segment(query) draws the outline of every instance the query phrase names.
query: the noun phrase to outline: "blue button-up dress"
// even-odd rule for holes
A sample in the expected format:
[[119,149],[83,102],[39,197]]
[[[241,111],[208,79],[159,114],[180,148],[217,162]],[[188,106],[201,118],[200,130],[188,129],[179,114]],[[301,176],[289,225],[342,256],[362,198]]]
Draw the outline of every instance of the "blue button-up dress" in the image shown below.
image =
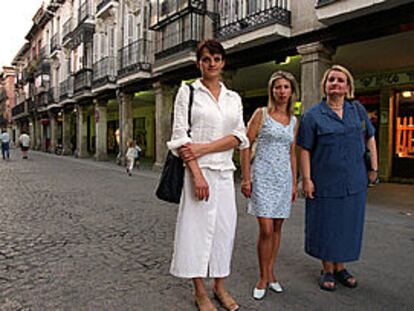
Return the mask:
[[325,100],[310,108],[302,117],[298,133],[297,144],[303,148],[310,151],[311,157],[311,178],[315,187],[314,199],[306,199],[305,240],[305,251],[310,255],[323,260],[335,262],[345,262],[357,260],[360,254],[363,229],[368,178],[364,158],[366,140],[374,135],[374,129],[363,106],[358,102],[345,101],[342,119],[330,109]]

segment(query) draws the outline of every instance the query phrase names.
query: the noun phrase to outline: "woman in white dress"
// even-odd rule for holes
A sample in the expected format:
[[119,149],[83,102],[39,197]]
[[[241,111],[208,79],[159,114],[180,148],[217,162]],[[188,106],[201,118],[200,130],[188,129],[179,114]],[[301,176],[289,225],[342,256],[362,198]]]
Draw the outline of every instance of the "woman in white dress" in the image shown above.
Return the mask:
[[257,141],[256,155],[252,167],[252,174],[250,174],[250,155],[248,149],[241,152],[242,174],[242,191],[245,196],[251,198],[248,210],[249,213],[257,217],[259,228],[259,234],[257,246],[260,270],[260,278],[253,291],[253,298],[260,300],[264,297],[268,288],[278,293],[283,292],[283,288],[277,280],[273,270],[281,239],[281,230],[284,219],[289,218],[292,202],[297,198],[296,179],[296,167],[295,138],[297,129],[296,118],[293,114],[294,102],[298,92],[296,80],[292,74],[282,71],[277,71],[271,77],[268,84],[268,107],[256,109],[248,128],[247,135],[251,143]]
[[217,310],[209,297],[202,278],[214,278],[213,294],[227,310],[237,310],[239,306],[224,288],[224,278],[230,274],[230,266],[235,234],[237,213],[236,207],[233,174],[235,167],[232,160],[233,150],[236,146],[241,149],[249,147],[242,116],[242,104],[240,96],[236,93],[227,89],[220,81],[221,73],[225,63],[225,52],[221,44],[212,39],[199,44],[197,51],[197,65],[201,72],[202,77],[193,83],[194,93],[191,115],[191,137],[187,136],[188,124],[188,109],[190,90],[184,83],[180,88],[175,101],[172,139],[166,144],[172,152],[180,155],[186,165],[183,191],[181,197],[176,228],[173,258],[170,271],[174,276],[192,279],[195,287],[195,300],[198,308],[204,311]]

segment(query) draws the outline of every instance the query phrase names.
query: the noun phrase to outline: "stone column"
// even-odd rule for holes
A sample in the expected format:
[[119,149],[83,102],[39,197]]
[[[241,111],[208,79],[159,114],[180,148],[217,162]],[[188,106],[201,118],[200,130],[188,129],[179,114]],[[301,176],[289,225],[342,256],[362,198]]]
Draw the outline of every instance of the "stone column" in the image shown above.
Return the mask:
[[331,58],[334,53],[334,50],[325,46],[319,42],[315,42],[299,46],[297,49],[302,58],[301,63],[301,90],[302,112],[306,111],[310,107],[315,104],[320,102],[322,95],[320,85],[324,72],[331,66]]
[[42,126],[39,118],[35,118],[34,121],[36,125],[35,126],[35,139],[36,143],[35,148],[37,150],[41,150],[42,144]]
[[126,144],[128,139],[133,139],[133,111],[132,107],[134,95],[133,93],[121,93],[119,97],[120,98],[119,107],[119,115],[120,121],[119,119],[120,129],[120,144],[119,148],[121,155],[121,163],[124,164],[124,157],[126,153],[127,148]]
[[40,126],[40,146],[39,150],[44,151],[46,151],[45,145],[46,147],[46,142],[45,129],[46,125],[42,124],[41,120],[42,118],[42,116],[40,120],[39,118]]
[[77,156],[81,158],[88,157],[87,144],[87,107],[82,105],[77,105],[77,151],[76,149]]
[[50,148],[49,148],[51,152],[54,152],[54,149],[57,143],[57,132],[58,128],[57,124],[56,115],[52,113],[49,114],[50,124],[51,135],[50,142]]
[[95,157],[97,161],[102,161],[107,159],[107,100],[95,100],[95,151],[96,149]]
[[35,133],[36,127],[36,119],[33,117],[31,117],[29,123],[29,133],[28,133],[30,137],[30,149],[34,149],[36,145],[36,137]]
[[174,96],[176,88],[159,83],[161,82],[156,82],[153,86],[155,90],[155,157],[154,170],[159,170],[163,166],[167,152],[167,148],[166,143],[171,137],[172,122],[173,106]]
[[387,182],[392,175],[392,163],[394,150],[393,147],[393,136],[395,132],[389,130],[392,129],[392,117],[393,103],[395,99],[393,95],[393,89],[390,87],[383,87],[380,91],[379,123],[378,130],[378,143],[377,141],[378,149],[379,173],[380,180]]
[[62,115],[62,134],[63,154],[65,155],[69,155],[72,153],[71,144],[71,130],[70,132],[71,127],[72,115],[72,111],[63,110]]

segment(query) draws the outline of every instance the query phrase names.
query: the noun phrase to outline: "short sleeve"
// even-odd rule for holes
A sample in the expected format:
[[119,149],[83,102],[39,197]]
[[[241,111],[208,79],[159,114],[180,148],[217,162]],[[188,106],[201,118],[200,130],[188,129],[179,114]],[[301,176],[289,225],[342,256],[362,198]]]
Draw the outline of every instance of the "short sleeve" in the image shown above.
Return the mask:
[[243,108],[240,96],[237,95],[238,107],[238,112],[237,110],[238,116],[238,122],[237,127],[230,133],[233,135],[240,141],[240,143],[238,147],[240,150],[248,148],[250,146],[248,138],[247,138],[245,125],[243,119]]
[[370,120],[366,110],[364,106],[362,104],[358,103],[359,107],[365,122],[366,139],[368,139],[375,135],[375,129]]
[[316,136],[316,123],[313,116],[308,112],[307,111],[302,117],[300,121],[299,126],[297,138],[297,145],[298,145],[303,148],[308,150],[312,150],[314,147]]
[[187,85],[183,84],[178,91],[174,104],[174,119],[173,124],[172,135],[171,140],[167,142],[167,147],[171,150],[173,154],[178,155],[178,149],[182,146],[193,141],[191,139],[187,134],[188,128],[188,110],[190,91]]

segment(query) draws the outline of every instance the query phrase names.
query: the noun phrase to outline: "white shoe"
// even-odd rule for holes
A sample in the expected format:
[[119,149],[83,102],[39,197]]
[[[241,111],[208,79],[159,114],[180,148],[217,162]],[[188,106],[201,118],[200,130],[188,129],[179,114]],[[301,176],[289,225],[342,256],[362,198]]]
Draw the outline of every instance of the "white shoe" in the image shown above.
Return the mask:
[[263,299],[266,294],[266,289],[259,289],[255,287],[253,291],[253,297],[255,300],[259,300]]
[[277,293],[282,293],[284,291],[282,287],[279,282],[272,282],[268,284],[268,288],[271,290],[272,290]]

